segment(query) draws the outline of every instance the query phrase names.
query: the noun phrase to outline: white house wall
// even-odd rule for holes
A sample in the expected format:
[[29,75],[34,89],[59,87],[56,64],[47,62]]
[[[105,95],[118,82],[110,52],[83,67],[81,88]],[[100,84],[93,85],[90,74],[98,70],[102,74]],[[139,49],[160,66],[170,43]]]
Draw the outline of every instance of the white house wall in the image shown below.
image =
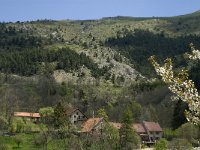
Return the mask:
[[74,111],[70,116],[70,119],[71,123],[76,123],[76,122],[84,120],[84,116],[85,117],[79,110]]

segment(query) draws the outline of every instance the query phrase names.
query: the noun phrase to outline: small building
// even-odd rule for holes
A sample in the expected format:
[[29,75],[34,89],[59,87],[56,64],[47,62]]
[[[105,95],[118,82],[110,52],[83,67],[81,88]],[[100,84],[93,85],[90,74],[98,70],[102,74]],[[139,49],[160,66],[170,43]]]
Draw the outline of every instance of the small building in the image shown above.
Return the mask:
[[142,142],[145,143],[145,141],[149,141],[149,136],[145,129],[146,128],[142,125],[144,124],[138,123],[134,123],[133,126],[134,129],[140,137]]
[[104,125],[104,119],[102,118],[90,118],[85,122],[84,122],[82,126],[81,133],[92,134],[97,134],[95,135],[102,134],[102,130]]
[[[152,144],[156,142],[156,140],[158,140],[162,138],[163,131],[162,130],[162,129],[158,123],[152,122],[143,121],[142,123],[134,123],[132,126],[133,128],[141,138],[142,142],[148,144]],[[120,129],[122,126],[122,124],[120,123],[109,122],[110,125],[117,129]]]
[[69,119],[72,124],[82,123],[83,122],[87,120],[87,118],[78,108],[74,108],[70,107],[68,108],[66,108],[66,113],[68,117],[69,115]]
[[143,121],[143,125],[145,129],[147,134],[148,134],[149,138],[149,141],[153,143],[157,141],[155,140],[157,140],[161,139],[163,134],[163,130],[162,129],[158,123],[152,122]]
[[14,117],[17,117],[25,119],[36,122],[38,122],[41,117],[39,113],[24,112],[14,112]]

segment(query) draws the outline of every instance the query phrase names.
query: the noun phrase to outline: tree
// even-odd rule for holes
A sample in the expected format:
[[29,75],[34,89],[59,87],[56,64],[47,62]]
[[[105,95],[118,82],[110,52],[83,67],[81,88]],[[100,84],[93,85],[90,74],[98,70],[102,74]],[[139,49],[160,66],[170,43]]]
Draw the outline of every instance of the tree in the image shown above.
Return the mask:
[[132,112],[131,112],[129,107],[127,107],[127,108],[124,112],[122,120],[122,126],[119,131],[120,139],[120,149],[129,149],[127,150],[139,147],[140,141],[139,137],[135,131],[134,130],[132,126],[133,121],[133,117]]
[[142,111],[142,106],[134,100],[131,104],[130,106],[133,116],[135,122],[139,122],[141,117]]
[[110,123],[105,122],[105,125],[103,129],[103,134],[101,138],[103,139],[105,147],[104,149],[117,149],[119,145],[118,146],[119,142],[119,131],[115,128],[110,125],[108,124]]
[[68,125],[69,121],[68,118],[66,114],[65,109],[62,103],[60,102],[59,102],[54,109],[54,113],[53,118],[54,127],[55,129],[59,129],[61,127],[66,125],[66,122]]
[[38,146],[39,145],[43,145],[43,149],[46,150],[48,150],[48,145],[52,140],[52,127],[51,129],[48,125],[46,130],[46,128],[43,127],[45,126],[40,125],[40,134],[39,134],[35,136],[34,137],[34,144]]
[[175,105],[174,111],[173,114],[172,125],[173,129],[177,129],[179,127],[183,124],[187,122],[187,120],[184,114],[186,108],[188,111],[188,107],[187,104],[179,99]]
[[107,123],[109,120],[108,116],[104,108],[100,108],[98,111],[98,116],[104,118],[104,119]]
[[14,140],[18,147],[19,148],[21,143],[23,143],[23,139],[20,135],[16,135],[18,136],[15,136]]
[[41,118],[44,124],[45,123],[47,125],[49,125],[53,123],[53,121],[54,109],[51,107],[43,107],[45,108],[41,108],[39,109],[39,113],[42,117]]
[[[195,87],[194,82],[188,78],[189,76],[187,70],[182,70],[176,75],[175,75],[173,70],[171,69],[173,68],[172,64],[172,60],[169,58],[165,60],[165,64],[162,66],[159,65],[156,61],[155,57],[153,56],[152,55],[149,59],[152,64],[154,67],[157,73],[157,74],[161,76],[163,81],[167,84],[171,92],[175,94],[176,96],[173,98],[177,99],[181,98],[180,99],[188,104],[188,110],[185,110],[185,114],[188,121],[192,122],[192,123],[200,125],[200,97],[196,88]],[[192,50],[192,54],[185,54],[191,59],[200,59],[200,54],[199,50],[197,50],[191,45]]]
[[73,134],[71,133],[75,132],[76,129],[74,125],[73,127],[71,123],[69,120],[69,116],[67,116],[65,109],[62,103],[60,101],[56,106],[54,110],[54,114],[53,118],[54,116],[53,122],[54,120],[54,130],[55,128],[54,134],[53,136],[57,138],[55,139],[61,139],[62,142],[66,150],[70,148],[67,147],[70,145],[69,141],[70,140],[68,139],[73,137]]
[[54,112],[54,109],[51,107],[43,107],[45,108],[40,108],[39,112],[42,117],[48,116],[52,116]]

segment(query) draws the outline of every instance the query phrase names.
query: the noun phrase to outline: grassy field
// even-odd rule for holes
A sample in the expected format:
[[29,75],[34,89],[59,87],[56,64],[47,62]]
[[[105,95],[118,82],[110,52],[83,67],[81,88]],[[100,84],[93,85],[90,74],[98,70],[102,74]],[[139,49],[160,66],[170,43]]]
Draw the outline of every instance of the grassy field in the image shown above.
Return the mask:
[[[42,149],[42,146],[37,146],[33,144],[34,138],[35,135],[33,134],[17,134],[19,135],[8,137],[0,136],[0,145],[5,145],[6,146],[8,150],[12,149],[27,150],[31,150]],[[21,140],[22,138],[22,142],[19,146],[19,148],[16,142],[15,141],[16,136],[20,136]],[[0,147],[1,150],[1,146]]]
[[[6,149],[5,150],[14,150],[14,149],[21,150],[41,150],[46,149],[43,147],[45,147],[44,143],[40,142],[42,143],[38,144],[38,141],[42,141],[43,140],[41,134],[39,133],[33,133],[29,134],[19,133],[21,134],[17,134],[14,136],[0,136],[0,150],[4,150],[3,145]],[[63,140],[54,139],[53,141],[50,137],[48,141],[47,148],[49,150],[53,150],[64,149],[65,146],[66,148],[66,142],[65,144]],[[21,140],[21,142],[18,148],[18,144],[16,143],[16,139],[18,136]]]

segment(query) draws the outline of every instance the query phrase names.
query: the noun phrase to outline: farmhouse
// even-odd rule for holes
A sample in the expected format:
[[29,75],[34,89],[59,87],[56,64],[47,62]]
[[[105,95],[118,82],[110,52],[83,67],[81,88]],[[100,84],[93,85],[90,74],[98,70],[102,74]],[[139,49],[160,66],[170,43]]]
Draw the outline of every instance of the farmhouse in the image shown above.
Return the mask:
[[161,139],[162,137],[163,131],[159,124],[154,122],[151,122],[143,121],[143,125],[146,132],[149,138],[149,139],[150,144],[152,142],[154,143],[155,141]]
[[82,123],[87,120],[87,118],[78,108],[68,107],[70,108],[66,108],[66,114],[69,118],[70,122],[73,124]]
[[101,134],[102,132],[102,131],[104,124],[104,119],[102,118],[90,118],[85,122],[84,122],[82,126],[81,133],[94,134]]
[[[133,128],[138,134],[141,138],[142,142],[145,143],[149,144],[154,143],[155,143],[157,139],[158,140],[162,138],[162,133],[163,133],[162,129],[158,123],[152,122],[143,121],[142,123],[134,123],[132,126]],[[114,127],[114,128],[119,129],[123,126],[121,125],[123,124],[119,123],[110,122],[109,124]]]

